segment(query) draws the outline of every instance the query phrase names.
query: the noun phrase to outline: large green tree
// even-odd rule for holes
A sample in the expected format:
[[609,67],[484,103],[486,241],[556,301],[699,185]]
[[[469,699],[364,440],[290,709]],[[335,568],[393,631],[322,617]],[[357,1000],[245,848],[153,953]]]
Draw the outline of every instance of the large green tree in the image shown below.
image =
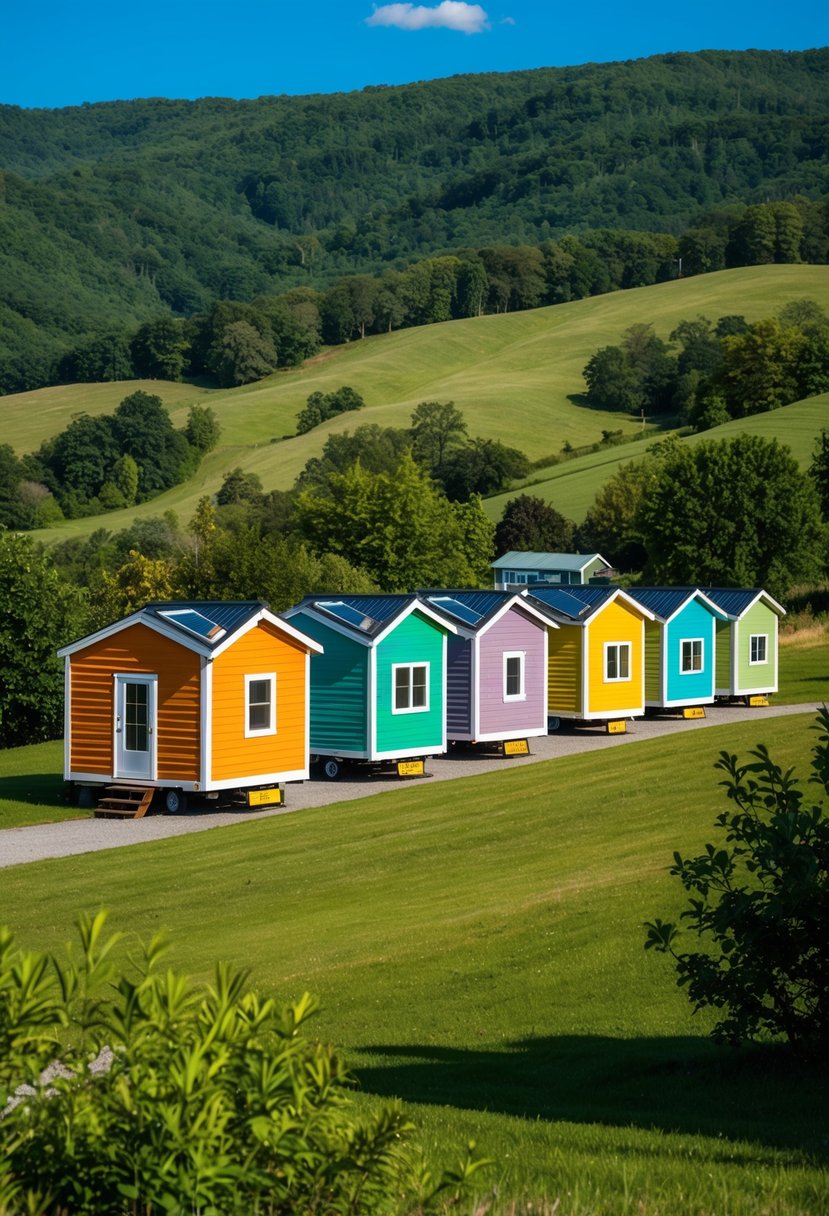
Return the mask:
[[814,483],[801,471],[788,448],[758,436],[743,435],[730,440],[673,445],[659,462],[655,479],[641,500],[636,521],[646,549],[646,575],[655,582],[678,585],[761,586],[781,597],[792,584],[817,578],[823,574],[826,552],[826,536]]

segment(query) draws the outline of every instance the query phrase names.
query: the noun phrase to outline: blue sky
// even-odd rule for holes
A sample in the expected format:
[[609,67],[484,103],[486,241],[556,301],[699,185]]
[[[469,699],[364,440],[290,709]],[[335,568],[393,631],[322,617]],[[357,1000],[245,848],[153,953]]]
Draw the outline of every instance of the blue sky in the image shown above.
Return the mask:
[[99,0],[9,0],[1,26],[0,102],[32,107],[57,107],[117,98],[226,96],[235,98],[352,90],[373,84],[394,84],[471,72],[502,71],[634,58],[675,50],[724,49],[802,49],[829,43],[829,6],[822,0],[782,4],[777,0],[698,0],[690,5],[651,0],[625,5],[604,0],[485,0],[480,4],[456,0],[426,0],[422,3],[373,3],[369,0],[142,0],[136,5]]

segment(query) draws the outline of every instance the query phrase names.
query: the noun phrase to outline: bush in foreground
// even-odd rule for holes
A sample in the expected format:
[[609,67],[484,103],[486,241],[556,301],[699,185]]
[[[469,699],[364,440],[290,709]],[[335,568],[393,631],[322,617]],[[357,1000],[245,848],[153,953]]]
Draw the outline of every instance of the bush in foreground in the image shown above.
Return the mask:
[[348,1101],[348,1073],[338,1051],[304,1037],[304,1024],[315,1009],[311,997],[283,1007],[247,988],[245,973],[219,965],[213,983],[203,986],[160,965],[164,944],[155,937],[123,971],[112,961],[117,935],[104,938],[104,913],[79,922],[79,949],[64,959],[17,949],[8,930],[0,927],[0,1213],[9,1216],[187,1213],[242,1214],[398,1212],[433,1208],[462,1190],[483,1162],[469,1158],[435,1185],[418,1161],[410,1139],[412,1127],[396,1102],[369,1117],[359,1118]]
[[691,895],[690,905],[681,915],[704,943],[702,950],[682,950],[677,926],[657,919],[648,925],[645,946],[674,957],[679,986],[685,986],[696,1011],[709,1006],[722,1012],[712,1035],[733,1044],[764,1034],[786,1038],[791,1044],[825,1050],[829,1045],[829,820],[824,809],[829,787],[829,713],[824,705],[817,717],[818,743],[814,748],[810,782],[820,788],[819,799],[810,805],[792,770],[782,771],[762,744],[750,753],[754,760],[740,765],[736,756],[723,751],[715,766],[727,774],[722,783],[731,805],[716,818],[716,826],[725,832],[725,848],[708,843],[702,855],[688,859],[675,852],[672,871]]

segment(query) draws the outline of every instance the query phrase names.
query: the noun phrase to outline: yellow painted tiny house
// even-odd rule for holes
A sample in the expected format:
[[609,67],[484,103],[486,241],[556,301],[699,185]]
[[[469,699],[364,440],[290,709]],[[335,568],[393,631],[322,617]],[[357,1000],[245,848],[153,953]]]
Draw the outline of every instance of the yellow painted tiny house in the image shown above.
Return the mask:
[[64,778],[75,787],[93,787],[114,782],[141,784],[165,790],[166,809],[180,809],[189,792],[217,796],[220,792],[278,786],[281,782],[307,779],[309,756],[309,659],[323,648],[258,602],[154,603],[122,620],[59,651],[65,661],[66,683]]
[[527,591],[528,598],[549,615],[558,628],[550,630],[548,641],[548,712],[550,716],[586,721],[609,721],[644,715],[645,620],[653,620],[653,614],[619,588],[594,586],[570,586],[563,588],[536,586]]

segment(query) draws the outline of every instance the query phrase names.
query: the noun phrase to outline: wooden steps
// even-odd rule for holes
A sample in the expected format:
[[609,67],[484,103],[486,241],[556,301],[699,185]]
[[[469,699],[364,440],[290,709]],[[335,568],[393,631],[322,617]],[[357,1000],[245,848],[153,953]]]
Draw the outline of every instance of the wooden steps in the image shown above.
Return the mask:
[[156,787],[133,784],[120,784],[108,786],[103,797],[98,802],[94,811],[95,817],[139,818],[144,816],[150,808]]

